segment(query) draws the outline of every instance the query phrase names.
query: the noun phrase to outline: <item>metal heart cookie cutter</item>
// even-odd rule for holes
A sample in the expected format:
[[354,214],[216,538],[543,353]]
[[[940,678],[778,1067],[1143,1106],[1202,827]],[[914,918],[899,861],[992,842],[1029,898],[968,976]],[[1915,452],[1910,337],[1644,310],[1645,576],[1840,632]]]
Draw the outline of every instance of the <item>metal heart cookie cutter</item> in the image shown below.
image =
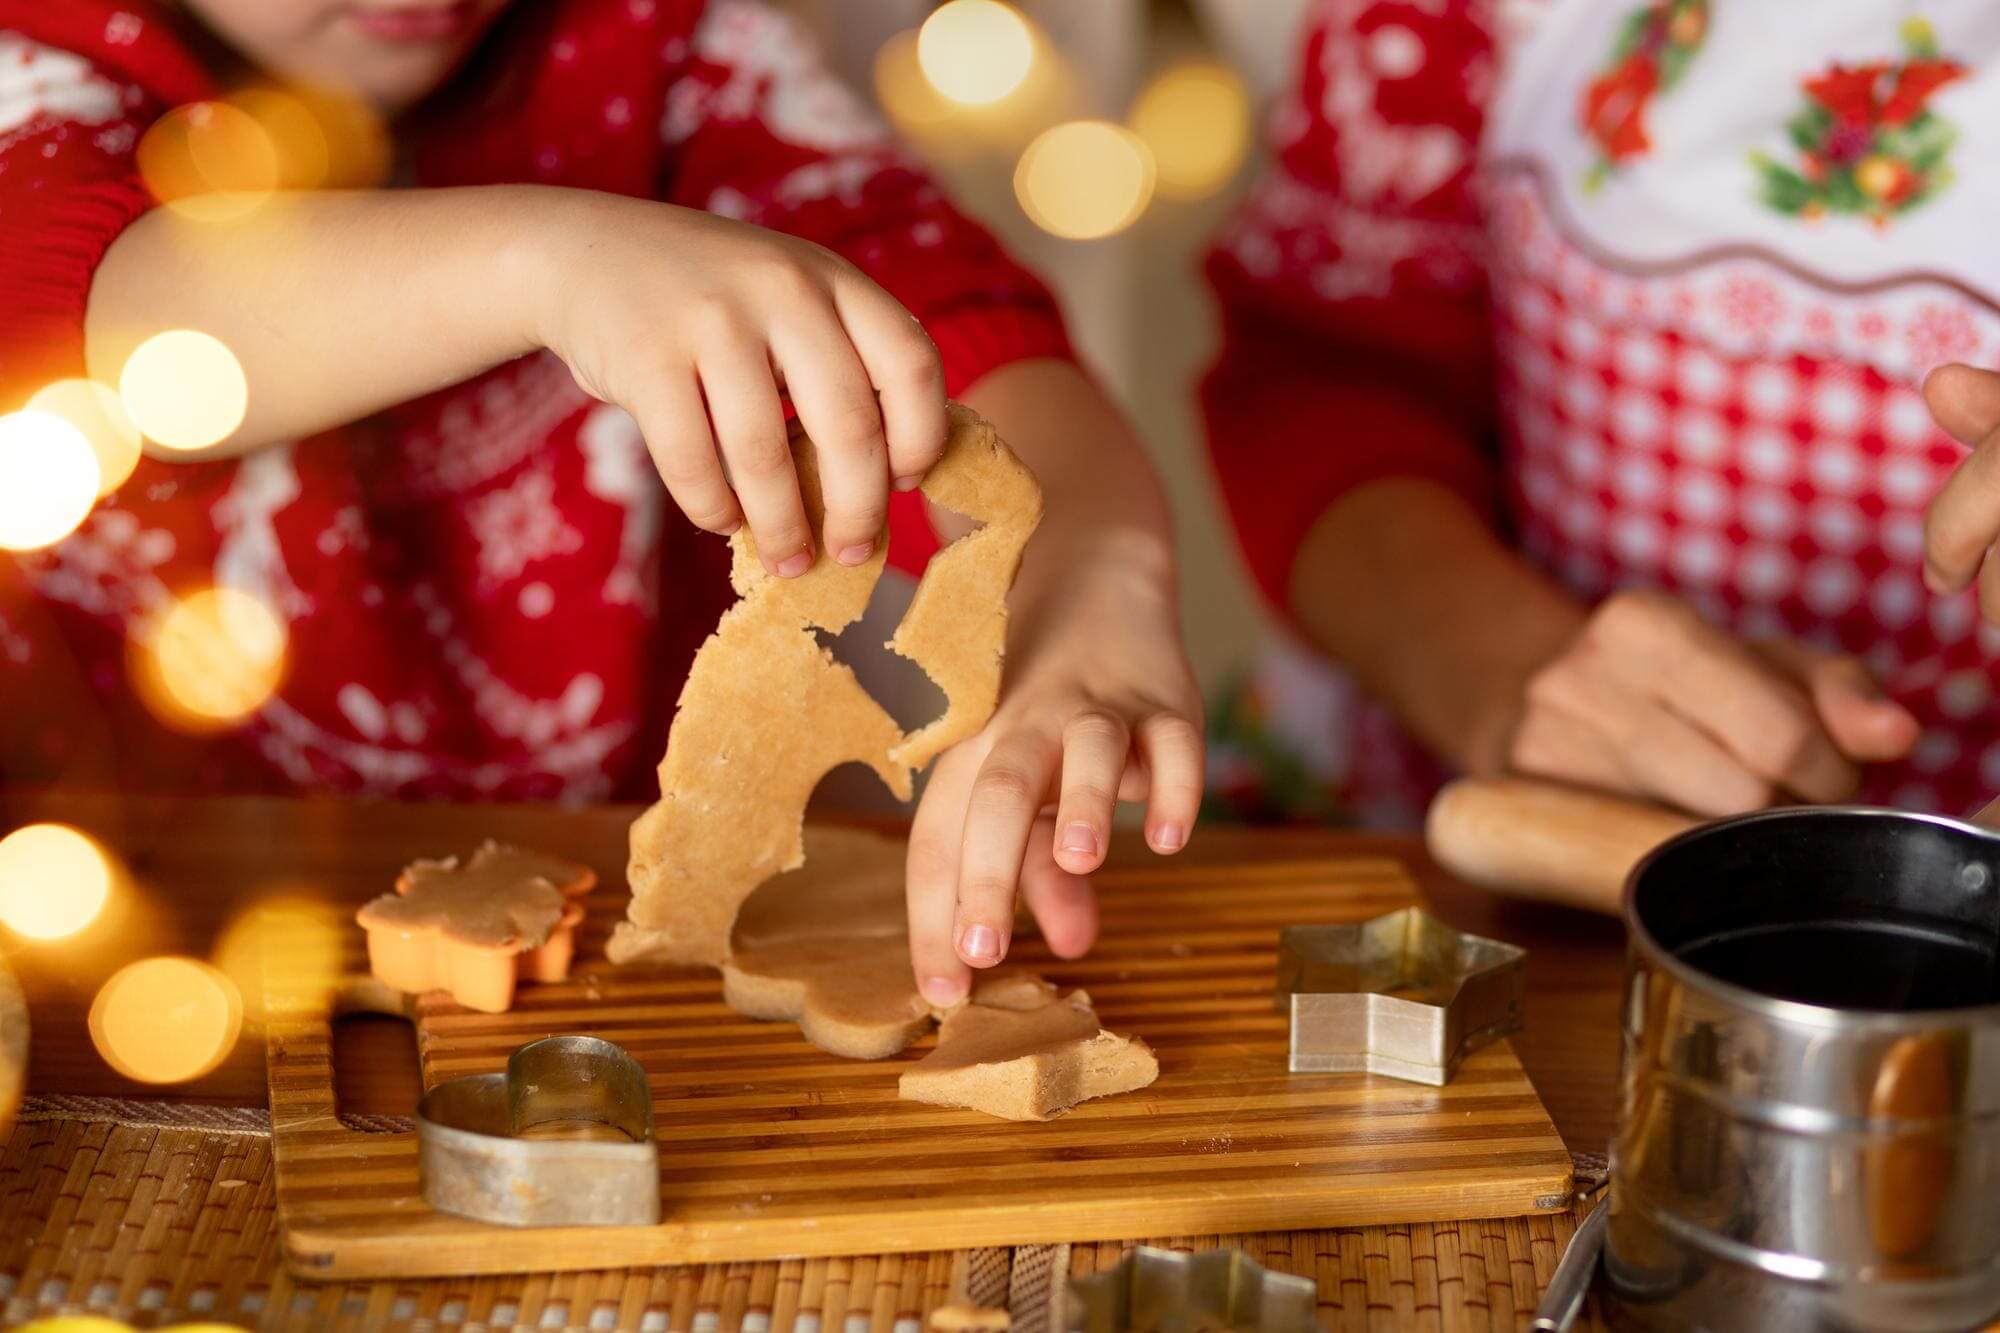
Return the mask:
[[423,1197],[436,1210],[511,1226],[600,1225],[650,1225],[659,1222],[661,1210],[659,1167],[650,1094],[643,1069],[621,1046],[590,1036],[556,1036],[526,1044],[512,1053],[505,1072],[459,1077],[433,1087],[418,1103],[416,1118]]
[[1239,1249],[1222,1249],[1190,1254],[1140,1245],[1109,1271],[1069,1281],[1066,1321],[1070,1333],[1315,1333],[1316,1286],[1310,1279],[1268,1271]]
[[1289,1069],[1293,1072],[1370,1072],[1438,1087],[1449,1081],[1466,1053],[1521,1027],[1525,952],[1516,946],[1456,931],[1414,906],[1351,925],[1285,927],[1281,934],[1275,1001],[1290,1018]]

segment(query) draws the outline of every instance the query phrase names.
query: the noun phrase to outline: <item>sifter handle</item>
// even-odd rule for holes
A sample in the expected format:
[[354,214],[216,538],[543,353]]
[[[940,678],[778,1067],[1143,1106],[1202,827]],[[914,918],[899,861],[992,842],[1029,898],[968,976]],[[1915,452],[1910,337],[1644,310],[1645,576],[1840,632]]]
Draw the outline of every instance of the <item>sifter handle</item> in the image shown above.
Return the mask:
[[1618,912],[1623,884],[1631,868],[1657,845],[1698,822],[1688,816],[1609,794],[1522,778],[1474,778],[1451,782],[1432,803],[1426,821],[1427,848],[1443,868],[1468,882],[1542,900],[1608,913]]

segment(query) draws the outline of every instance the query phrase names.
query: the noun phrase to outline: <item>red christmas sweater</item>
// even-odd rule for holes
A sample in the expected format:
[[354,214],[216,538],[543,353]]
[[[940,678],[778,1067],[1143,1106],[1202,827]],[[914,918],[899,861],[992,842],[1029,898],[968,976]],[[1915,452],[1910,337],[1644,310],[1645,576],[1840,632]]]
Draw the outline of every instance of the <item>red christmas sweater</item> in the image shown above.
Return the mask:
[[[725,546],[691,528],[665,498],[631,418],[585,397],[553,355],[529,357],[335,432],[215,465],[144,463],[67,541],[0,567],[0,780],[97,781],[181,790],[332,789],[413,796],[589,799],[646,795],[686,660],[728,600]],[[657,198],[808,237],[848,257],[912,309],[939,345],[952,392],[1015,359],[1068,354],[1051,295],[954,209],[784,17],[747,0],[549,0],[515,5],[456,79],[399,129],[397,148],[419,187],[533,181]],[[82,373],[81,332],[93,269],[121,229],[153,205],[133,161],[142,131],[169,109],[222,94],[164,10],[149,0],[0,0],[0,386],[12,407],[45,382]],[[129,633],[189,587],[239,588],[274,608],[289,632],[289,668],[274,698],[223,736],[178,736],[147,712],[128,678]],[[891,555],[908,569],[931,544],[915,501],[899,496]]]
[[[1618,0],[1317,0],[1307,24],[1298,81],[1272,114],[1273,167],[1219,237],[1206,266],[1225,308],[1225,351],[1202,388],[1213,457],[1253,571],[1279,606],[1304,534],[1335,498],[1372,478],[1422,475],[1457,490],[1490,516],[1535,563],[1587,601],[1630,586],[1666,588],[1739,635],[1798,637],[1860,655],[1925,726],[1910,760],[1870,771],[1869,799],[1960,813],[2000,790],[1999,630],[1980,624],[1972,596],[1932,597],[1921,584],[1923,507],[1966,452],[1931,424],[1917,390],[1925,371],[1947,360],[2000,365],[2000,253],[1990,241],[2000,190],[2000,26],[1983,0]],[[1424,766],[1362,708],[1340,722],[1350,801],[1382,814],[1422,799]]]

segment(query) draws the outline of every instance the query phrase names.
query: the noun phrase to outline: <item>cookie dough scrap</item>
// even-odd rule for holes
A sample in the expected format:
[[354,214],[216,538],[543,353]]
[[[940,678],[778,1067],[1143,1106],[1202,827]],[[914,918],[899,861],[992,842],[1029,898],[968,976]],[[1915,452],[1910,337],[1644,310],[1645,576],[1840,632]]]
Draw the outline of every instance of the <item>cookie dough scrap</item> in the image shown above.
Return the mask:
[[[867,764],[898,799],[910,799],[913,770],[986,723],[997,699],[1006,622],[1005,597],[1041,512],[1041,493],[1031,474],[978,414],[951,403],[946,449],[921,486],[926,497],[982,525],[944,548],[931,562],[889,647],[920,665],[947,694],[943,716],[907,737],[849,669],[820,644],[813,631],[836,634],[862,616],[884,564],[886,540],[868,563],[850,568],[824,557],[798,579],[777,579],[763,571],[746,527],[732,536],[732,583],[740,597],[698,652],[683,690],[660,771],[661,799],[633,823],[628,877],[634,897],[606,952],[615,963],[645,959],[719,966],[727,959],[737,909],[760,884],[803,863],[802,826],[807,801],[825,773],[848,761]],[[797,430],[791,443],[803,504],[816,532],[824,514],[816,448]]]
[[[904,896],[902,843],[879,835],[840,829],[813,829],[807,837],[808,863],[761,886],[746,900],[736,923],[731,956],[722,966],[725,1002],[749,1018],[796,1021],[808,1042],[834,1055],[878,1060],[902,1051],[926,1031],[938,1013],[918,992],[910,967]],[[1056,998],[1053,985],[1021,969],[1002,967],[977,976],[973,1001],[1000,1007],[1041,1007]]]
[[595,886],[596,876],[590,867],[488,841],[462,864],[456,857],[412,862],[399,876],[395,892],[374,899],[359,910],[356,919],[366,932],[371,974],[387,987],[410,994],[445,989],[460,1005],[495,1014],[510,1009],[518,981],[557,981],[566,977],[574,954],[574,932],[584,913],[579,900]]
[[1010,1120],[1044,1121],[1082,1101],[1145,1088],[1158,1077],[1158,1062],[1146,1042],[1104,1030],[1085,992],[1075,991],[1057,1002],[1026,1010],[1010,1010],[972,1002],[944,1017],[935,1049],[900,1076],[899,1095],[906,1100],[972,1109]]

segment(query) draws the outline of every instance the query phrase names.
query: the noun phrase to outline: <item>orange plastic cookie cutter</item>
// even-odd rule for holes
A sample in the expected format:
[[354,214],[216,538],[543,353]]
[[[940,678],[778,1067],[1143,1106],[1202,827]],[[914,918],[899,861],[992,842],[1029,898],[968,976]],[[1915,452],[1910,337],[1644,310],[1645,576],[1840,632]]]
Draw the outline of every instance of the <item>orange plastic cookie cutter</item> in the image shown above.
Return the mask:
[[567,978],[575,951],[575,929],[584,916],[580,899],[596,885],[597,875],[587,866],[488,841],[462,864],[457,857],[413,862],[399,876],[395,891],[365,904],[356,917],[366,932],[371,973],[385,985],[408,994],[443,990],[464,1007],[495,1014],[510,1009],[519,981],[559,981]]

